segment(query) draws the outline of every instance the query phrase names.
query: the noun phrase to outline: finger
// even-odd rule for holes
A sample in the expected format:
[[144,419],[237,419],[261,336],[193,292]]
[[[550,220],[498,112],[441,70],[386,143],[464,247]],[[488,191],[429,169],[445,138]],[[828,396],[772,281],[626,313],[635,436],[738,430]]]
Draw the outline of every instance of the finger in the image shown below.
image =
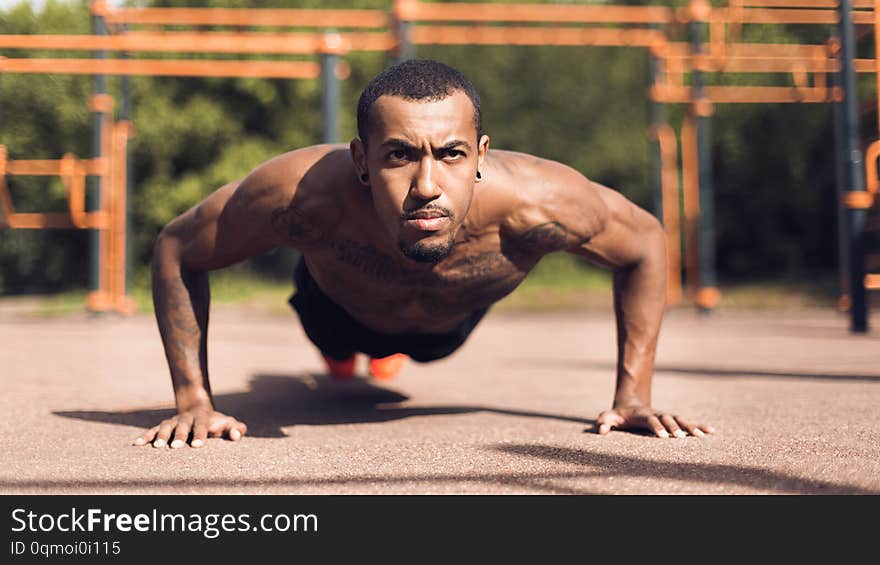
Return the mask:
[[213,437],[221,437],[236,441],[242,436],[242,429],[238,428],[239,423],[235,418],[227,416],[212,422],[208,429],[209,435]]
[[247,426],[242,422],[233,419],[234,423],[230,426],[229,431],[229,439],[233,441],[237,441],[244,436],[247,431]]
[[615,412],[611,411],[604,411],[599,416],[596,422],[598,425],[598,431],[599,435],[606,435],[613,429],[623,422],[623,418]]
[[686,431],[690,435],[698,437],[705,435],[703,431],[696,425],[685,419],[681,417],[675,417],[676,420],[680,427]]
[[153,441],[153,447],[159,448],[160,447],[164,447],[167,443],[175,426],[176,420],[174,419],[169,419],[161,423],[157,432],[156,437]]
[[152,442],[160,426],[157,425],[144,432],[143,434],[134,440],[133,444],[138,446],[146,444]]
[[175,449],[183,447],[186,443],[189,437],[190,432],[192,428],[193,419],[192,416],[178,419],[178,424],[174,431],[174,438],[170,445],[170,447]]
[[661,422],[657,416],[652,415],[647,417],[646,421],[648,428],[652,430],[657,437],[666,438],[670,437],[668,432]]
[[717,433],[717,429],[712,426],[700,424],[697,427],[704,432],[708,434],[713,434]]
[[234,421],[234,418],[225,416],[220,417],[215,419],[208,424],[208,435],[211,437],[223,437],[229,428],[230,423]]
[[190,446],[196,448],[201,447],[205,444],[208,434],[208,419],[204,416],[200,416],[194,420],[192,434],[193,438]]
[[687,434],[680,428],[674,416],[668,414],[664,414],[659,418],[668,431],[673,437],[679,438],[686,437]]

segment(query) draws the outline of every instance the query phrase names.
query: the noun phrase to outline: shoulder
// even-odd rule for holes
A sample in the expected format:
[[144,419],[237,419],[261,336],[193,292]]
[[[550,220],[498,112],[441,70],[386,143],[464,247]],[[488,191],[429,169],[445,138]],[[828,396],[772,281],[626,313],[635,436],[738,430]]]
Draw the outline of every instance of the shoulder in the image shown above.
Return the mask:
[[608,207],[601,193],[605,188],[592,181],[573,168],[559,162],[522,153],[503,151],[492,151],[490,155],[491,174],[500,176],[497,180],[510,188],[501,225],[502,233],[527,250],[539,254],[567,249],[580,245],[603,230],[608,218]]
[[307,192],[310,187],[327,186],[334,183],[334,176],[338,175],[343,165],[351,161],[346,147],[341,145],[318,145],[283,153],[261,164],[251,171],[240,183],[239,190],[253,198],[266,198],[281,202],[288,201],[301,192]]
[[317,226],[330,224],[335,207],[333,195],[337,190],[348,186],[353,178],[354,170],[347,147],[342,145],[319,145],[287,152],[267,161],[257,167],[242,180],[227,206],[230,211],[244,211],[255,216],[268,216],[279,243],[300,244],[321,237]]

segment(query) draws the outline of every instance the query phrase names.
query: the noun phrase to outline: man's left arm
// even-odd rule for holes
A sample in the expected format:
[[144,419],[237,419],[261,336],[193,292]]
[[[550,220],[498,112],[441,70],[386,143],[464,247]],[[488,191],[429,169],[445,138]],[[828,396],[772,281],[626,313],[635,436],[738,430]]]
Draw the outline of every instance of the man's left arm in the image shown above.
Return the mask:
[[632,203],[617,192],[587,180],[588,185],[581,194],[583,211],[593,218],[593,232],[587,240],[568,251],[585,257],[612,270],[618,351],[616,388],[612,408],[602,413],[597,420],[599,434],[606,435],[612,428],[629,429],[645,429],[660,437],[700,436],[714,431],[712,427],[694,423],[680,416],[653,407],[651,392],[655,356],[665,304],[667,277],[667,257],[665,235],[661,225],[652,215]]

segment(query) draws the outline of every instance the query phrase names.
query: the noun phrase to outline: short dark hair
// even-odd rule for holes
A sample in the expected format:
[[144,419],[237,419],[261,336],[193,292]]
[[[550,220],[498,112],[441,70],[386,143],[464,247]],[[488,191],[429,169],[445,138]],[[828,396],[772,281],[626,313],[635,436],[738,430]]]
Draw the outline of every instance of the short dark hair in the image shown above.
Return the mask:
[[474,107],[474,118],[478,139],[482,134],[482,121],[480,97],[475,87],[461,72],[445,64],[431,60],[407,60],[386,68],[369,83],[359,98],[357,113],[357,122],[358,136],[366,144],[370,107],[382,95],[398,96],[408,100],[418,100],[435,101],[444,99],[457,91],[462,91],[468,96]]

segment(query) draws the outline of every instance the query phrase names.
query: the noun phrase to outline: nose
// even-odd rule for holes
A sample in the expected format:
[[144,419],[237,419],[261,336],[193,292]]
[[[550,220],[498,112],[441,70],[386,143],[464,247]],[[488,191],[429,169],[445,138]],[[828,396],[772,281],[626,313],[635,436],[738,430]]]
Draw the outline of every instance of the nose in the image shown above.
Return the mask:
[[436,179],[433,160],[428,156],[420,160],[416,175],[413,180],[410,192],[413,197],[420,200],[433,200],[440,196],[441,191]]

